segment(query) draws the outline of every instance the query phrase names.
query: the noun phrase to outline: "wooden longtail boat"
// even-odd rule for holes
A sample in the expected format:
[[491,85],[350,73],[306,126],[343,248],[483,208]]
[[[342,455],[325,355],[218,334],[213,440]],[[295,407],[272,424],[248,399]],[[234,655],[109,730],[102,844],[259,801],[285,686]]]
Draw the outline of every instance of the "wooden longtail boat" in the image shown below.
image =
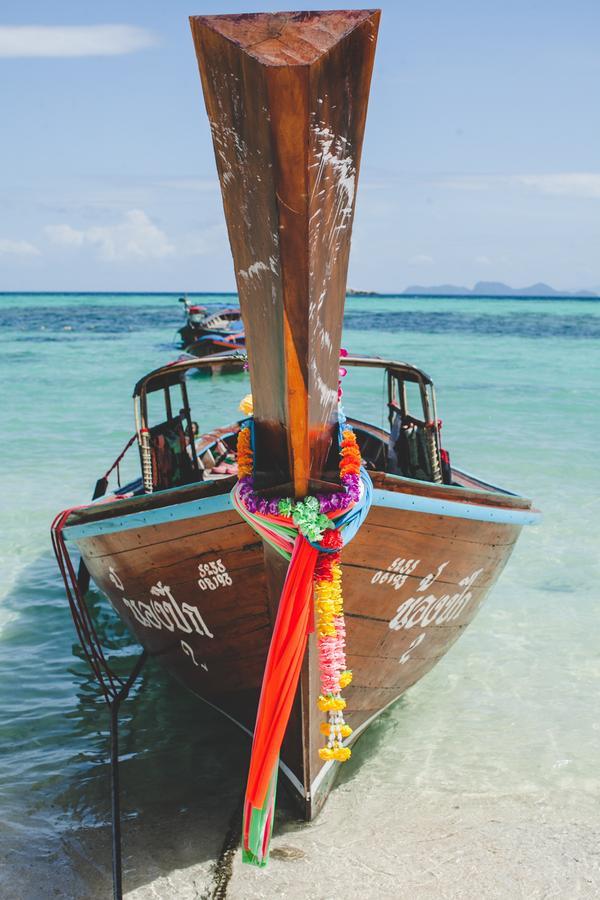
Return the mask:
[[[143,646],[183,684],[252,734],[255,729],[259,696],[272,671],[264,668],[289,595],[288,563],[250,514],[273,525],[272,498],[318,496],[321,509],[330,509],[344,482],[344,451],[356,440],[362,460],[361,486],[348,508],[361,509],[362,525],[342,552],[347,664],[354,676],[342,693],[346,703],[343,741],[331,740],[332,706],[322,707],[321,619],[314,632],[310,610],[298,659],[299,683],[293,689],[279,764],[309,820],[321,809],[338,771],[343,753],[375,718],[435,665],[467,627],[507,562],[522,527],[537,520],[530,502],[450,466],[441,445],[432,379],[416,367],[390,359],[350,357],[342,360],[353,372],[370,367],[386,372],[389,430],[351,418],[344,422],[341,470],[339,382],[340,345],[351,227],[379,12],[356,11],[200,17],[191,22],[214,145],[247,340],[254,415],[194,439],[185,375],[210,363],[187,358],[149,373],[135,386],[134,399],[142,478],[127,488],[69,513],[64,519],[63,538],[77,546],[90,575]],[[218,461],[225,451],[246,467],[251,440],[253,500],[243,510],[243,491],[236,493],[235,462],[227,471]],[[148,420],[148,395],[163,392],[166,419],[154,425]],[[316,540],[347,533],[330,510],[335,528]],[[295,545],[311,549],[308,539],[298,534]]]
[[[225,308],[210,312],[205,307],[194,304],[190,304],[187,298],[180,298],[179,302],[184,303],[184,311],[187,323],[178,330],[181,338],[181,346],[186,352],[198,357],[229,351],[245,351],[245,336],[244,329],[239,308]],[[236,369],[242,368],[239,364]]]
[[[185,349],[186,353],[200,358],[211,355],[222,354],[228,352],[234,355],[239,354],[245,354],[245,336],[243,332],[241,334],[228,336],[212,335],[207,334],[188,345]],[[236,367],[239,371],[244,365],[240,363]]]

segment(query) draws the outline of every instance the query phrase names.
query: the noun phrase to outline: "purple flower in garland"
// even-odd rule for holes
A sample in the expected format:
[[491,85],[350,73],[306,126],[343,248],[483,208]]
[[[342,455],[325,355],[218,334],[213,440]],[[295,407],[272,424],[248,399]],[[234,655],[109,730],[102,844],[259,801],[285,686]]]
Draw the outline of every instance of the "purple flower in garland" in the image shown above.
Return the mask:
[[239,480],[240,488],[240,493],[243,497],[253,492],[253,478],[250,476],[244,476]]
[[344,504],[345,498],[345,494],[341,494],[340,492],[335,492],[330,496],[329,500],[329,504],[332,511],[336,511],[340,509]]
[[[311,540],[320,538],[323,531],[334,526],[325,518],[331,514],[344,509],[360,500],[360,474],[356,471],[348,471],[348,461],[360,466],[360,455],[354,438],[354,449],[352,445],[353,432],[345,428],[341,451],[342,463],[347,470],[341,478],[342,490],[329,494],[319,494],[297,501],[289,497],[279,498],[263,498],[256,494],[252,475],[245,475],[239,479],[239,490],[240,496],[249,512],[255,514],[279,516],[292,519],[302,533]],[[358,459],[352,459],[353,454]]]
[[[249,512],[264,515],[282,515],[291,518],[299,505],[289,498],[260,498],[254,491],[251,477],[247,477],[240,480],[240,495]],[[360,480],[358,476],[350,475],[343,478],[344,490],[330,494],[318,494],[315,499],[318,503],[318,513],[326,515],[345,508],[351,503],[357,503],[360,498]],[[313,515],[317,514],[317,509],[314,509]]]

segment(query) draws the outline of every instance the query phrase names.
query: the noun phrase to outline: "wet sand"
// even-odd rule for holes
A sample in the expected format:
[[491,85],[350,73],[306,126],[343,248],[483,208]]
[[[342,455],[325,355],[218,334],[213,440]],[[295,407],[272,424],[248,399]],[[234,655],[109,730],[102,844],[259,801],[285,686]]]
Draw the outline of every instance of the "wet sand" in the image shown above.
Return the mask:
[[[406,794],[401,805],[390,803],[384,789],[368,795],[357,783],[339,786],[319,820],[309,825],[290,822],[278,826],[268,867],[261,870],[242,865],[239,849],[234,854],[230,880],[206,862],[177,870],[128,892],[127,899],[226,897],[230,900],[279,897],[324,900],[343,898],[378,898],[492,900],[593,897],[600,896],[599,826],[593,810],[551,808],[533,796],[488,798],[474,796]],[[363,815],[368,803],[368,819]]]
[[[124,885],[126,900],[267,900],[278,897],[321,900],[397,898],[407,900],[539,900],[600,897],[600,824],[595,797],[574,796],[571,802],[545,797],[536,789],[518,794],[485,795],[410,788],[401,795],[375,780],[367,760],[336,787],[319,819],[309,824],[297,820],[284,796],[279,805],[269,865],[262,871],[242,864],[239,846],[240,794],[230,786],[199,805],[197,795],[187,808],[174,808],[166,796],[160,810],[123,821]],[[46,900],[53,897],[74,900],[100,900],[112,897],[109,828],[103,827],[63,834],[53,846],[30,846],[30,856],[11,860],[10,900]]]
[[[242,793],[250,743],[230,722],[184,693],[178,708],[179,688],[164,684],[164,709],[151,697],[155,718],[168,738],[162,747],[153,735],[154,750],[138,753],[148,735],[132,734],[123,742],[122,776],[124,887],[127,900],[249,900],[280,897],[321,900],[398,898],[402,900],[566,900],[600,897],[600,819],[597,778],[586,764],[587,778],[577,766],[576,754],[593,753],[594,721],[588,720],[588,740],[576,746],[566,732],[558,745],[550,733],[531,727],[537,743],[531,746],[521,718],[518,733],[514,731],[516,700],[512,696],[503,719],[502,691],[465,670],[457,679],[442,662],[436,672],[386,713],[362,736],[319,818],[310,825],[297,819],[284,789],[279,794],[271,857],[266,870],[243,865],[239,848]],[[41,796],[37,807],[39,839],[24,841],[15,826],[0,822],[10,850],[0,868],[0,898],[8,900],[101,900],[112,897],[110,828],[106,825],[61,829],[42,825],[47,803]],[[104,764],[69,785],[59,805],[68,800],[57,823],[74,820],[90,809],[96,821],[108,822],[108,767]],[[470,714],[490,726],[475,738],[459,722]],[[172,711],[186,728],[178,733],[163,711]],[[143,693],[130,704],[140,715],[149,695]],[[455,686],[475,693],[466,704]],[[508,732],[501,743],[498,729]],[[23,826],[33,832],[31,818]]]

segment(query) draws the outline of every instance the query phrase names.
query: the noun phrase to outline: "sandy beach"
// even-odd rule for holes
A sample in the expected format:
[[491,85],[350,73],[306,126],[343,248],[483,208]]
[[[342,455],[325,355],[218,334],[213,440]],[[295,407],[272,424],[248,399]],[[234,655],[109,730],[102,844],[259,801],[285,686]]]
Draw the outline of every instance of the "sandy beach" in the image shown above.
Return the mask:
[[[596,897],[600,890],[600,872],[598,868],[598,825],[592,815],[585,816],[576,811],[559,819],[555,811],[530,798],[504,797],[493,802],[470,796],[406,794],[400,807],[390,803],[384,791],[367,797],[365,791],[345,789],[333,797],[322,821],[309,828],[292,828],[274,841],[273,864],[268,872],[248,872],[236,856],[228,898],[312,897],[327,900],[343,895],[354,898],[464,898],[499,898],[549,898]],[[361,810],[368,801],[374,819],[360,825]],[[352,827],[341,824],[350,816]]]
[[[207,860],[158,874],[164,864],[169,867],[171,843],[167,835],[136,835],[140,850],[154,844],[154,853],[137,875],[140,884],[125,894],[129,900],[224,898],[228,900],[269,900],[276,897],[336,900],[340,897],[415,900],[502,900],[556,898],[594,898],[600,894],[599,833],[597,812],[592,806],[559,809],[534,795],[502,796],[491,799],[471,795],[407,793],[400,804],[391,801],[382,786],[376,791],[357,778],[335,790],[322,816],[311,825],[291,821],[279,822],[268,867],[260,871],[242,864],[239,848],[218,864]],[[195,835],[189,832],[187,851],[194,853]],[[206,840],[204,847],[195,847],[200,856],[211,851]],[[368,805],[368,816],[361,815]]]
[[[169,820],[168,804],[154,821],[130,820],[124,823],[125,895],[129,900],[252,900],[269,900],[276,897],[336,900],[340,897],[412,900],[541,900],[597,897],[600,893],[600,829],[594,800],[559,807],[533,791],[518,796],[507,792],[496,797],[411,790],[392,801],[384,785],[373,785],[367,767],[336,788],[321,816],[310,825],[295,820],[286,807],[278,815],[269,864],[262,871],[242,864],[237,838],[237,801],[231,794],[203,809],[181,811]],[[105,828],[65,836],[54,854],[46,855],[47,877],[39,881],[39,860],[23,868],[12,900],[36,900],[53,897],[94,900],[111,895],[109,830]],[[234,846],[230,852],[221,852],[233,823]]]

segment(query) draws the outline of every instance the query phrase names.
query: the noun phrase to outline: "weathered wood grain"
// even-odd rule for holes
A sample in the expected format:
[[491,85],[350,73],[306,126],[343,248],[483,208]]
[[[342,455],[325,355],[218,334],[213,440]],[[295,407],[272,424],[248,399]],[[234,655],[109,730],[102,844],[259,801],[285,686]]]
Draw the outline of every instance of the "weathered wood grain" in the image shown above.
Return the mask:
[[292,482],[297,496],[305,496],[310,482],[337,480],[337,460],[328,465],[336,425],[339,352],[355,194],[379,14],[375,10],[325,13],[290,13],[243,16],[193,17],[191,23],[207,110],[211,128],[242,312],[245,320],[256,429],[255,476],[258,487]]

